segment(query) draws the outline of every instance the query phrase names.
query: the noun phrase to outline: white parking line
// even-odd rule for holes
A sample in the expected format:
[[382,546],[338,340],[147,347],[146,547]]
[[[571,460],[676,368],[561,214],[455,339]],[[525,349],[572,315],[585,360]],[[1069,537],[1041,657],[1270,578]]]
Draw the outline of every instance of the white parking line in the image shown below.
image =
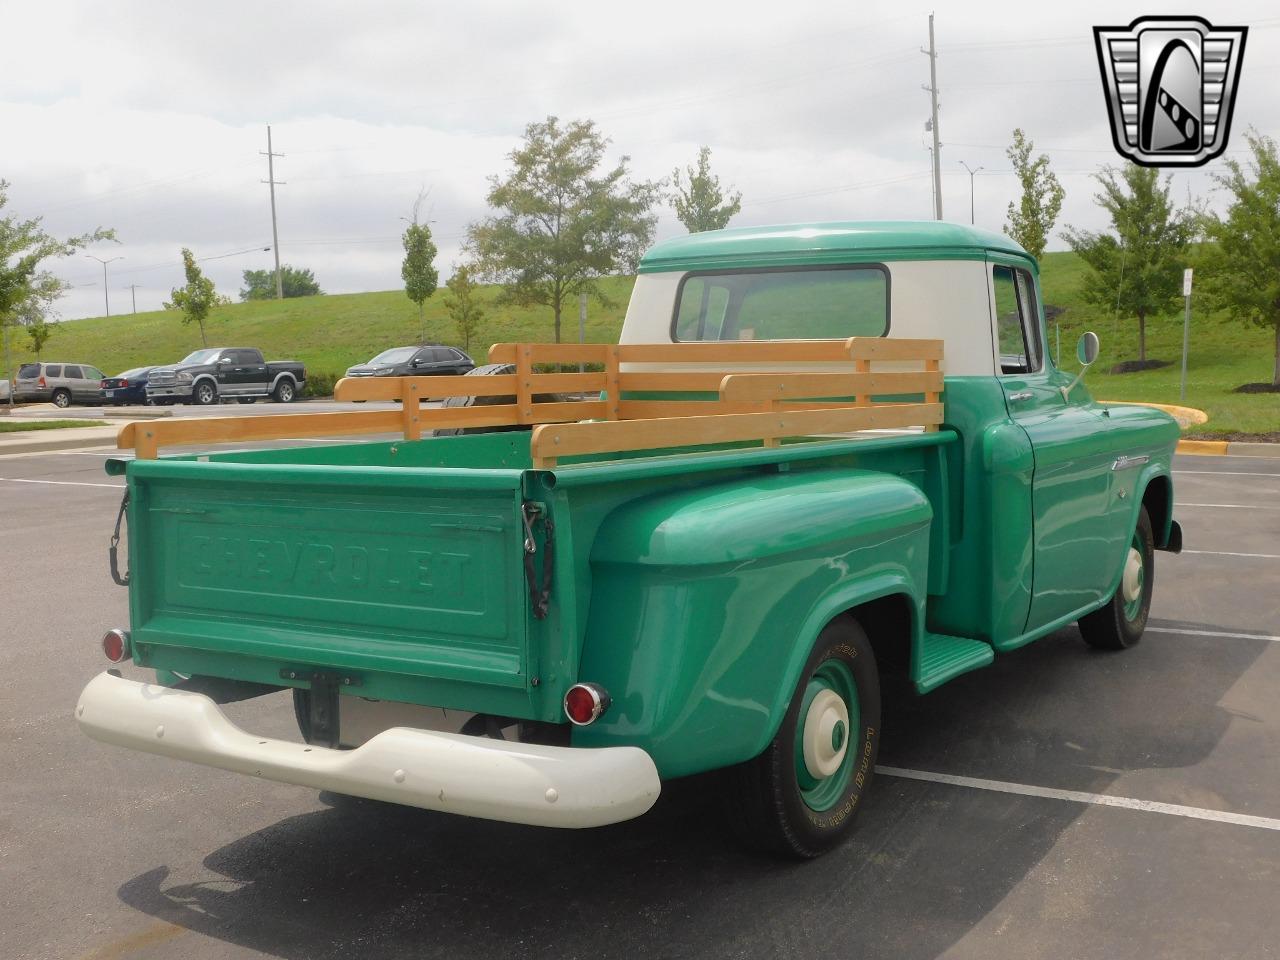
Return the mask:
[[0,478],[0,482],[7,482],[33,484],[66,485],[109,488],[114,489],[123,489],[125,485],[121,484],[80,482],[31,479],[6,478]]
[[1263,817],[1126,797],[1041,787],[1037,786],[878,765],[875,772],[886,776],[965,787],[975,789],[1120,808],[1271,830],[1280,831],[1280,818]]
[[1212,503],[1196,503],[1178,502],[1175,508],[1184,507],[1219,508],[1250,509],[1267,510],[1280,510],[1280,506],[1274,505],[1244,505]]
[[1226,632],[1155,626],[1148,624],[1145,628],[1145,632],[1163,633],[1181,635],[1220,638],[1260,640],[1274,642],[1280,642],[1280,636],[1234,632]]
[[1280,554],[1268,554],[1216,551],[1184,550],[1179,553],[1184,554],[1198,555],[1227,556],[1245,558],[1276,559],[1280,559]]

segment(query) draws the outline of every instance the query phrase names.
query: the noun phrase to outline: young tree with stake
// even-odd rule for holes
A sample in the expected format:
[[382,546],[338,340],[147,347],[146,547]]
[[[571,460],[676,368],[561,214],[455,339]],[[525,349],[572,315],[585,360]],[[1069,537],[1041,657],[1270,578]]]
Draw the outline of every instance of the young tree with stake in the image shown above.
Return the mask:
[[677,217],[690,233],[723,229],[741,209],[741,192],[731,190],[727,193],[722,189],[719,179],[710,170],[710,147],[700,147],[696,168],[691,166],[686,168],[683,182],[680,168],[673,170],[670,199]]
[[230,304],[230,299],[217,294],[213,282],[202,273],[190,249],[182,248],[182,255],[186,283],[183,287],[172,289],[170,301],[163,304],[165,310],[179,309],[182,314],[181,320],[185,326],[194,322],[198,325],[203,346],[208,347],[205,324],[214,306]]
[[411,222],[402,235],[405,256],[402,265],[402,276],[408,298],[418,306],[420,333],[420,342],[426,343],[424,303],[438,289],[439,275],[433,262],[438,252],[427,223],[419,222],[420,208],[426,197],[426,192],[421,192],[414,203]]
[[454,322],[459,335],[464,341],[464,349],[470,350],[470,342],[485,314],[478,301],[477,286],[472,277],[472,268],[463,264],[455,269],[452,276],[446,283],[448,293],[445,299],[446,311]]

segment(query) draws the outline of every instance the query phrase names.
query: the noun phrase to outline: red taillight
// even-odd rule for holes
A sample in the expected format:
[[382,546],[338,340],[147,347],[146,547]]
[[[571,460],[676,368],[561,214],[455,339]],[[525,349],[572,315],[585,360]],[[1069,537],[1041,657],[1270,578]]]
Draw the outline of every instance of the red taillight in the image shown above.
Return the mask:
[[124,379],[119,382],[118,386],[122,388],[128,387],[129,383],[127,379]]
[[607,691],[596,683],[578,683],[569,688],[564,697],[564,711],[569,720],[576,725],[588,725],[600,717],[610,707],[611,699]]
[[107,632],[102,639],[102,649],[108,660],[113,663],[120,663],[130,656],[130,638],[127,632],[118,627]]
[[38,379],[37,383],[38,387],[43,388],[46,386],[46,382],[45,378],[42,374]]

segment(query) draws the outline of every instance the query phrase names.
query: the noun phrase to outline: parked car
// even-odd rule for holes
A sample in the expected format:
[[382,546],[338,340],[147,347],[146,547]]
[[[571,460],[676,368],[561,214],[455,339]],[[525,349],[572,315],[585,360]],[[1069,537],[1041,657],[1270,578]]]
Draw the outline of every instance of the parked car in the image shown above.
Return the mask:
[[32,362],[20,366],[15,382],[14,395],[16,400],[22,402],[50,402],[61,408],[70,407],[73,403],[94,404],[99,403],[101,382],[105,376],[98,368],[82,363]]
[[471,357],[461,350],[438,344],[392,348],[382,352],[366,363],[350,367],[346,372],[346,377],[433,375],[464,375],[476,367]]
[[146,390],[149,373],[153,367],[140,367],[124,371],[115,377],[109,377],[101,380],[100,396],[103,403],[115,405],[134,404],[149,404],[154,402],[147,397]]
[[148,374],[147,397],[153,401],[183,402],[206,405],[233,398],[245,402],[268,397],[283,403],[291,402],[297,398],[305,384],[305,369],[302,363],[295,361],[264,361],[262,353],[256,348],[215,348],[196,350],[174,366],[152,368]]

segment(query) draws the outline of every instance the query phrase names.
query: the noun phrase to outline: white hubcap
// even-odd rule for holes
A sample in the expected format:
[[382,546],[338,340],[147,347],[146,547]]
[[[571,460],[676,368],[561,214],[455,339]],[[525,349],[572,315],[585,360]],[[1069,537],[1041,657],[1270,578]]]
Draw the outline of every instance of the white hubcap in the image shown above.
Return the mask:
[[817,779],[826,779],[838,770],[845,755],[849,736],[849,716],[847,706],[839,695],[830,689],[823,689],[815,695],[806,714],[803,736],[803,749],[805,765],[810,775]]
[[1130,547],[1123,575],[1122,584],[1123,595],[1127,603],[1132,603],[1140,596],[1142,589],[1142,555],[1136,548]]

